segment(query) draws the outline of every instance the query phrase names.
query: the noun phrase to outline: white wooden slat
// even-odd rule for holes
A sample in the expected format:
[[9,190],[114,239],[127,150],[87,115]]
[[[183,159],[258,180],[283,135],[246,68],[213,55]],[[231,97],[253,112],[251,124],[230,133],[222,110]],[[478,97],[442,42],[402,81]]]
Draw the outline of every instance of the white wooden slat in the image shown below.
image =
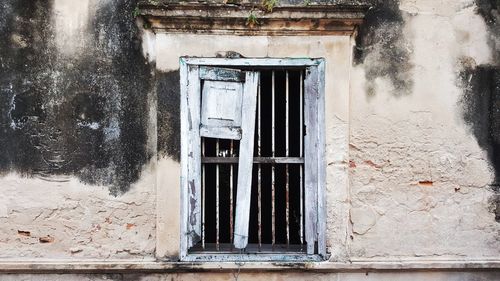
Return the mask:
[[188,139],[187,135],[188,131],[188,116],[187,93],[188,78],[187,71],[188,73],[187,65],[183,59],[180,59],[180,91],[181,95],[180,106],[181,122],[180,126],[181,132],[181,151],[180,155],[181,159],[181,184],[180,188],[181,204],[181,213],[180,236],[180,258],[183,259],[187,256],[187,239],[187,231],[189,223],[188,218],[188,205],[189,207],[187,178],[188,170]]
[[200,79],[206,80],[225,81],[243,82],[245,79],[245,72],[237,69],[233,69],[217,67],[200,66]]
[[229,139],[236,140],[240,140],[241,138],[241,128],[237,127],[207,127],[203,125],[201,125],[200,130],[200,136],[204,137],[215,138]]
[[200,91],[199,68],[196,66],[189,66],[187,76],[188,80],[186,101],[187,99],[187,117],[188,141],[188,153],[187,157],[188,167],[187,173],[188,205],[188,223],[187,234],[188,238],[187,245],[188,248],[196,244],[201,238],[202,233],[201,228],[201,141],[199,128],[200,128]]
[[313,66],[319,64],[319,60],[311,58],[197,58],[183,57],[183,60],[188,64],[198,65],[213,66],[253,66],[257,67],[261,66],[282,67],[294,67]]
[[[205,185],[206,176],[205,165],[202,164],[202,185],[201,183],[202,191],[202,201],[201,205],[202,217],[202,230],[201,228],[202,234],[202,248],[205,249],[205,241],[206,237],[205,228],[205,221],[206,217],[205,204],[206,206],[205,200],[206,188],[205,190],[206,183]],[[201,146],[202,159],[205,155],[205,140],[206,139],[202,138],[201,142]]]
[[234,246],[238,249],[244,249],[248,243],[248,234],[250,211],[251,187],[252,178],[253,158],[255,126],[256,104],[259,76],[259,72],[246,72],[246,80],[244,88],[242,124],[242,138],[240,142],[240,149],[237,186],[236,211],[234,237]]
[[326,257],[326,202],[325,198],[326,176],[326,168],[325,151],[326,147],[325,140],[325,87],[325,63],[323,59],[317,67],[318,71],[318,99],[317,97],[318,109],[317,113],[318,119],[318,164],[317,168],[318,174],[318,183],[317,187],[318,195],[318,217],[317,221],[318,243],[318,253],[324,257]]
[[[219,233],[220,227],[220,199],[219,201],[220,187],[219,185],[220,181],[219,179],[220,175],[219,170],[219,166],[217,163],[216,168],[216,193],[215,191],[216,199],[216,220],[215,218],[216,224],[216,250],[219,251],[220,244],[219,243],[220,231]],[[218,138],[216,141],[216,155],[219,156],[219,153],[220,141]]]
[[318,107],[317,101],[318,93],[318,73],[314,67],[309,67],[306,71],[306,76],[304,84],[305,87],[304,92],[304,118],[306,129],[304,140],[305,176],[305,198],[304,206],[305,212],[305,238],[307,245],[307,254],[314,254],[315,246],[317,239],[317,199],[318,177],[317,170],[318,166],[318,132],[317,128],[318,121],[317,117]]
[[238,82],[216,81],[205,81],[203,86],[202,99],[201,124],[212,127],[228,126],[237,127],[241,126],[241,111],[242,97],[243,83]]

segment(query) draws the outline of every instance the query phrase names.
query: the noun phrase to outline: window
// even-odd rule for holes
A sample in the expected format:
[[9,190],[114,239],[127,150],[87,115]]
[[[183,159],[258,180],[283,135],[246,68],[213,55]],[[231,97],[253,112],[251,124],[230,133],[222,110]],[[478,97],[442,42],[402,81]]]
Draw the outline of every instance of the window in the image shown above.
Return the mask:
[[182,197],[181,260],[229,259],[240,260],[319,260],[326,255],[324,203],[325,167],[324,162],[324,59],[257,59],[181,58],[181,162],[182,166],[181,193]]

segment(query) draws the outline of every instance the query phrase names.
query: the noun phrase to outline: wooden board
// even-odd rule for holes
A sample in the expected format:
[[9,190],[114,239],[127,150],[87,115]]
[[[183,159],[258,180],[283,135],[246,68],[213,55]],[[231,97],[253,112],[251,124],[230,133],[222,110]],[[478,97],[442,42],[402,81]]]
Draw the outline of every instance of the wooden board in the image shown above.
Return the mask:
[[201,240],[201,160],[200,115],[200,91],[199,68],[196,66],[188,66],[188,73],[187,98],[187,114],[188,136],[188,172],[187,180],[188,200],[189,211],[187,233],[188,238],[187,245],[189,248]]
[[253,162],[254,140],[255,128],[256,106],[257,95],[259,79],[259,72],[247,72],[246,76],[246,80],[244,88],[242,124],[242,138],[240,142],[240,153],[239,157],[237,187],[236,210],[234,237],[234,244],[237,249],[244,249],[248,243],[248,234],[250,210],[252,174]]
[[307,254],[314,254],[315,250],[315,244],[317,240],[317,205],[318,199],[317,195],[318,181],[318,154],[317,152],[319,148],[318,143],[318,117],[317,119],[318,106],[317,102],[318,98],[318,73],[311,67],[306,70],[306,76],[304,84],[304,119],[306,127],[306,133],[304,139],[304,153],[305,162],[304,166],[305,192],[304,208],[305,212],[305,238],[307,245]]
[[242,98],[243,84],[239,82],[215,81],[205,81],[203,86],[202,97],[202,124],[208,126],[230,126],[237,127],[241,126],[241,110]]
[[237,127],[238,128],[232,127],[208,127],[204,125],[201,125],[200,130],[200,135],[203,137],[216,138],[229,139],[236,140],[240,140],[242,135],[241,130],[241,128]]
[[217,67],[204,66],[200,66],[199,74],[200,74],[199,78],[203,80],[226,81],[241,82],[245,81],[245,72],[241,71],[241,70],[225,68]]
[[326,128],[325,121],[325,74],[324,76],[325,68],[325,62],[321,61],[317,68],[318,90],[317,102],[318,106],[317,112],[318,120],[318,162],[317,166],[318,176],[317,190],[318,206],[317,230],[318,242],[318,254],[326,258],[326,196],[325,192],[326,186],[326,162],[325,158],[326,148],[325,132]]

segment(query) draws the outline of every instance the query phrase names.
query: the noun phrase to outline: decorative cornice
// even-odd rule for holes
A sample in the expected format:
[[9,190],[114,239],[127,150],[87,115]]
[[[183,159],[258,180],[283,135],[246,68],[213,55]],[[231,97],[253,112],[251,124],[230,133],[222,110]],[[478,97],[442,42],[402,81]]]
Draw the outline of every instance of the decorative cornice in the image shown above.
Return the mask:
[[247,35],[349,35],[353,33],[358,25],[361,24],[369,6],[363,5],[322,5],[300,6],[285,6],[275,7],[272,12],[266,12],[252,4],[235,5],[231,4],[195,3],[153,4],[148,2],[139,3],[139,13],[146,21],[146,26],[152,28],[155,32],[178,33],[196,33],[219,34]]

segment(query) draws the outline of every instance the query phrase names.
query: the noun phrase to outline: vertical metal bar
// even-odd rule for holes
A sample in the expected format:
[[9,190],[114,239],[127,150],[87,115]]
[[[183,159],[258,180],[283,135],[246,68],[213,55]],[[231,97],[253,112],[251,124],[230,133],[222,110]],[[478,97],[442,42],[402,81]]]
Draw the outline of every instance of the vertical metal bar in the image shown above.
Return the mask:
[[[257,181],[258,189],[258,235],[259,251],[261,251],[262,243],[262,223],[261,221],[262,217],[262,213],[261,182],[261,165],[259,162],[258,167],[258,177]],[[261,86],[259,81],[258,93],[257,98],[257,154],[259,156],[261,156]]]
[[[285,106],[286,110],[285,111],[286,118],[285,123],[285,156],[288,157],[289,155],[289,98],[289,73],[290,72],[286,71],[286,77]],[[286,182],[285,186],[286,192],[286,237],[287,250],[289,248],[290,240],[289,217],[289,166],[290,165],[286,164]]]
[[[233,248],[233,235],[234,231],[233,220],[233,164],[230,164],[230,178],[229,182],[230,186],[230,237],[231,251]],[[233,140],[231,140],[230,145],[230,156],[233,157],[233,151],[234,144]]]
[[[201,185],[202,191],[202,209],[201,207],[202,215],[202,248],[205,249],[205,175],[205,164],[202,164],[202,187]],[[201,142],[202,148],[201,146],[202,157],[206,156],[205,155],[205,140],[206,139],[202,138]]]
[[[303,135],[304,137],[303,130],[304,126],[303,115],[303,71],[301,71],[300,74],[299,100],[299,108],[300,116],[299,120],[300,124],[299,129],[300,136],[299,141],[299,156],[304,158],[303,151]],[[304,194],[303,187],[304,189],[303,180],[303,163],[300,166],[300,171],[299,175],[300,179],[300,218],[300,242],[302,246],[304,243],[304,225],[303,221],[304,207]]]
[[[276,243],[275,230],[275,166],[276,165],[272,164],[272,172],[271,176],[272,184],[272,202],[271,206],[272,210],[272,248],[274,251],[275,241]],[[271,145],[272,153],[272,157],[275,157],[275,71],[272,71],[272,126],[272,147]]]
[[[216,250],[219,251],[219,226],[220,228],[219,221],[219,164],[216,164]],[[216,156],[219,157],[219,139],[217,139],[216,144]]]

